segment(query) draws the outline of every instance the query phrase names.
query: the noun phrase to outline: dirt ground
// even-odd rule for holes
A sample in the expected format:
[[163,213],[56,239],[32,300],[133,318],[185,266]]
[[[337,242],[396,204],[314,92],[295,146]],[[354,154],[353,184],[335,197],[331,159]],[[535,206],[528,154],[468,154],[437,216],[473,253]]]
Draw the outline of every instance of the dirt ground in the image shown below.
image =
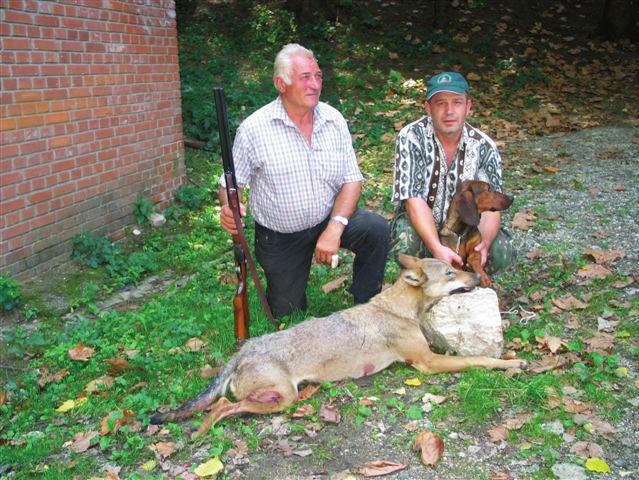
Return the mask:
[[[514,208],[504,216],[507,226],[516,211],[535,210],[536,224],[528,231],[511,229],[522,254],[540,246],[555,245],[570,255],[576,255],[591,247],[620,250],[625,255],[616,265],[618,270],[627,274],[639,274],[639,214],[639,120],[617,125],[535,138],[509,144],[503,154],[507,170],[507,186],[516,196]],[[435,468],[424,467],[412,447],[405,421],[397,421],[374,414],[358,426],[350,414],[337,424],[326,424],[317,432],[294,428],[304,423],[285,416],[249,417],[233,421],[245,424],[258,433],[259,449],[235,456],[224,455],[225,478],[270,479],[334,479],[361,478],[356,469],[374,460],[384,460],[408,465],[400,472],[382,477],[390,479],[530,479],[539,469],[539,458],[522,459],[517,444],[490,441],[486,430],[503,421],[511,412],[503,411],[484,426],[468,432],[463,417],[441,419],[434,423],[427,416],[411,425],[417,430],[432,428],[445,433],[445,453]],[[598,474],[597,478],[639,478],[639,399],[629,399],[616,425],[619,432],[603,444],[606,456],[614,474]],[[392,366],[388,371],[354,382],[361,387],[382,383],[387,392],[403,387],[403,377]],[[209,460],[211,443],[184,445],[192,451],[192,464]],[[554,451],[557,463],[574,463],[569,441]],[[408,389],[402,400],[407,404],[418,403],[423,393],[420,388]],[[166,478],[178,478],[189,471],[183,466],[173,465],[165,471]],[[428,382],[445,388],[457,381],[454,375],[448,379],[435,375]],[[636,297],[639,293],[636,283],[625,289],[626,298]],[[352,408],[355,401],[345,397],[340,405],[341,409]],[[150,289],[166,288],[166,282],[156,281]],[[630,366],[630,371],[637,372],[637,365]],[[576,475],[563,478],[586,478]]]
[[[639,122],[536,138],[511,144],[505,151],[510,170],[507,177],[516,188],[518,212],[543,206],[543,218],[553,224],[552,228],[533,228],[527,231],[513,230],[515,241],[524,253],[546,244],[560,245],[570,256],[592,246],[623,251],[625,255],[617,265],[619,271],[631,274],[639,273],[639,162]],[[425,468],[412,450],[404,424],[388,424],[380,418],[357,426],[351,420],[327,426],[313,438],[278,428],[279,435],[272,433],[273,423],[288,422],[281,416],[257,420],[264,430],[264,447],[246,457],[247,462],[230,471],[230,477],[258,479],[304,478],[309,479],[344,478],[356,468],[374,460],[386,460],[408,465],[404,471],[382,477],[390,479],[466,479],[489,478],[501,471],[507,471],[512,479],[529,479],[540,468],[535,457],[525,460],[517,458],[517,448],[504,442],[496,443],[488,441],[488,425],[473,432],[457,431],[464,418],[448,418],[433,425],[440,431],[447,432],[444,456],[436,468]],[[619,431],[605,446],[606,458],[615,474],[598,474],[597,478],[639,478],[639,414],[636,407],[629,402],[617,427]],[[401,388],[401,379],[394,377],[391,372],[382,374],[387,387]],[[557,464],[569,455],[570,444],[566,443],[557,453]],[[427,416],[416,425],[420,428],[433,428]],[[639,288],[628,288],[627,296],[639,296]],[[500,423],[510,412],[502,412],[502,418],[491,419],[491,425]],[[538,172],[529,169],[531,163],[540,167]],[[556,167],[558,171],[551,173],[544,166]],[[527,182],[531,178],[541,179],[541,182]],[[432,382],[438,385],[439,379],[434,375]]]

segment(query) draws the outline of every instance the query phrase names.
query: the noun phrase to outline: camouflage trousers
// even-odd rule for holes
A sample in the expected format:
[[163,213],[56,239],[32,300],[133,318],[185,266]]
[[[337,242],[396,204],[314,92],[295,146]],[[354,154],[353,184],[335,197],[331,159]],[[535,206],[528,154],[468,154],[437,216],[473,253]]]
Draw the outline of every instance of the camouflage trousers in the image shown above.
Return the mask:
[[[395,216],[391,222],[390,231],[391,240],[389,257],[397,261],[400,253],[403,253],[421,258],[431,257],[432,256],[423,243],[421,239],[414,229],[406,211],[395,212]],[[511,235],[503,229],[500,229],[491,247],[486,267],[488,271],[493,272],[499,271],[515,264],[517,260],[517,252],[513,244]]]

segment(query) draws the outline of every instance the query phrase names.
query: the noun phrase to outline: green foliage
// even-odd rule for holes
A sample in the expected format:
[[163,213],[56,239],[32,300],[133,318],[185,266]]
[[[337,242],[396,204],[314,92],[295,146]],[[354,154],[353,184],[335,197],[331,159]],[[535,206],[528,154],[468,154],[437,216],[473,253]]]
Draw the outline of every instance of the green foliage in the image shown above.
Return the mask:
[[22,305],[24,302],[20,292],[20,286],[16,280],[2,274],[0,277],[0,305],[2,306],[2,310],[6,311],[10,311]]
[[145,273],[157,271],[159,267],[152,251],[132,252],[127,258],[123,255],[119,247],[100,236],[94,236],[86,231],[73,238],[73,249],[71,257],[92,268],[104,266],[107,273],[116,285],[124,285],[138,281]]
[[209,196],[208,192],[205,189],[199,188],[189,184],[184,184],[176,191],[175,198],[179,203],[187,209],[193,211],[199,211],[206,201]]
[[151,216],[154,212],[154,208],[152,204],[147,200],[141,197],[136,200],[136,201],[132,212],[137,223],[141,225],[148,224]]
[[98,266],[113,263],[121,255],[119,247],[108,240],[104,237],[98,235],[94,236],[88,232],[84,232],[75,236],[72,241],[73,245],[71,256],[72,259],[77,260],[86,265],[92,268],[97,268]]

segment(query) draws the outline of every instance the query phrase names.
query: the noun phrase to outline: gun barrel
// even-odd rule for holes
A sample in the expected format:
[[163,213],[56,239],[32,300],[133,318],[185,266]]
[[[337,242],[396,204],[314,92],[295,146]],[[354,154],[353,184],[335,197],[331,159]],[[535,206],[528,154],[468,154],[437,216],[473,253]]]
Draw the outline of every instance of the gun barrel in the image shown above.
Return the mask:
[[221,148],[224,173],[231,173],[233,177],[233,183],[236,184],[235,174],[233,162],[232,151],[230,140],[229,126],[228,119],[225,96],[223,87],[213,87],[219,133]]

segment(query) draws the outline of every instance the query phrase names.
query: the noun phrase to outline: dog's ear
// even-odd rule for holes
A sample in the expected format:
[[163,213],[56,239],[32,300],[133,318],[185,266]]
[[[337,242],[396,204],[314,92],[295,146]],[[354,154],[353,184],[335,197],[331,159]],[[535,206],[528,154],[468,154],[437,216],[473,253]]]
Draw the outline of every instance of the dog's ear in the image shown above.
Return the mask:
[[401,276],[404,281],[408,284],[415,287],[419,287],[423,285],[426,281],[427,277],[421,268],[416,269],[410,269],[402,271]]
[[474,196],[472,191],[464,191],[462,194],[455,197],[455,205],[462,220],[466,225],[477,226],[480,221],[480,215],[475,202]]
[[418,265],[419,259],[416,257],[401,253],[398,258],[399,262],[404,268],[409,269],[413,269],[418,268]]

